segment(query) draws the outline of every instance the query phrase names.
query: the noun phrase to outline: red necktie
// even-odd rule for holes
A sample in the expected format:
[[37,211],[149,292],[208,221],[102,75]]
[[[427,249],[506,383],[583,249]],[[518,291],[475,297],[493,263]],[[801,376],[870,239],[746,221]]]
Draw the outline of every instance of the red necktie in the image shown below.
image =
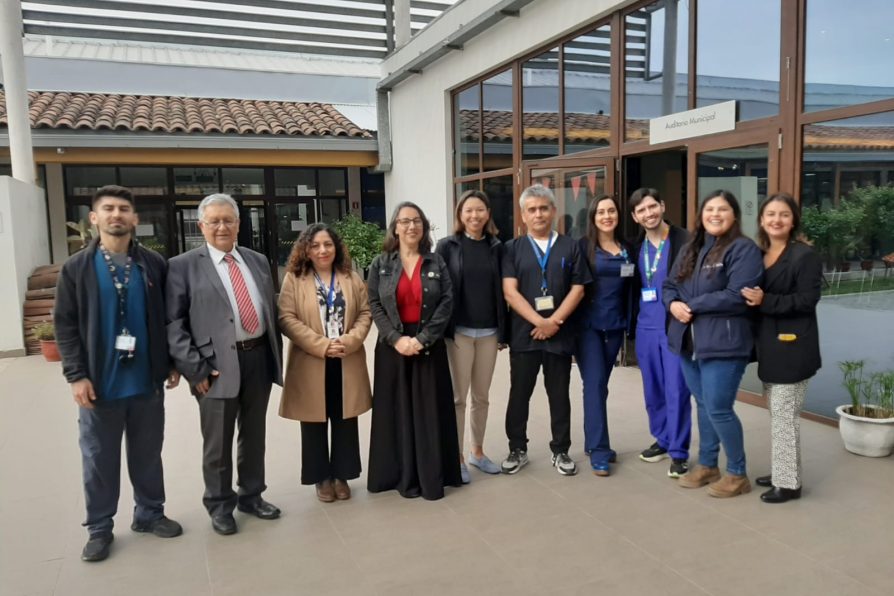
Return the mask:
[[259,321],[257,313],[252,301],[244,278],[240,269],[233,256],[229,253],[224,256],[224,259],[228,265],[229,276],[233,287],[240,319],[243,329],[250,335],[255,333],[259,327]]

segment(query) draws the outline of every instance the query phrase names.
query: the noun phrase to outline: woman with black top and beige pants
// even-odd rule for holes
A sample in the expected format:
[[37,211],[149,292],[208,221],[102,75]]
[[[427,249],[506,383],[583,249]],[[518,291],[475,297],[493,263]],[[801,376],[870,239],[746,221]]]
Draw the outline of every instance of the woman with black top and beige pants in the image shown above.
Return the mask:
[[446,332],[449,360],[453,384],[462,478],[464,484],[472,480],[463,453],[467,398],[471,388],[470,425],[472,438],[470,464],[487,474],[500,474],[500,467],[484,454],[483,445],[489,406],[488,396],[499,346],[506,343],[505,331],[506,307],[502,292],[501,269],[503,246],[496,236],[498,232],[492,220],[490,205],[486,194],[477,190],[469,190],[461,196],[455,211],[455,233],[439,241],[436,251],[446,262],[454,289],[454,311]]

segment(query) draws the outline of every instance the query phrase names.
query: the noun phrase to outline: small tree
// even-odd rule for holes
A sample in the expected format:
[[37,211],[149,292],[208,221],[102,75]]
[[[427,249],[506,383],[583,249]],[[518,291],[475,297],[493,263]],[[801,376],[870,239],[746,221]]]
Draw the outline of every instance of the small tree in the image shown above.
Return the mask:
[[384,239],[384,231],[380,229],[378,225],[370,222],[366,222],[356,215],[350,214],[331,225],[342,239],[348,250],[356,268],[365,273],[375,257],[381,253]]

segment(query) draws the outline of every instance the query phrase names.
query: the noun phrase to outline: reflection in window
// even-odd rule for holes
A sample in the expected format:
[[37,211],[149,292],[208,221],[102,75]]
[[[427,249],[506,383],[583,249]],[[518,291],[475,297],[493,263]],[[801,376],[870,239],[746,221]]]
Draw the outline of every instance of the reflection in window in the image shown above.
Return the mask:
[[564,94],[565,154],[574,153],[609,145],[610,139],[610,45],[611,25],[604,25],[566,43],[564,47]]
[[274,170],[274,181],[277,196],[316,196],[316,190],[315,169],[278,169]]
[[768,150],[766,144],[747,147],[715,151],[699,154],[697,165],[698,178],[697,195],[700,202],[710,193],[719,189],[731,191],[738,199],[742,213],[741,224],[743,233],[752,238],[756,238],[758,205],[767,195],[768,159]]
[[263,168],[225,168],[222,170],[223,184],[223,192],[232,195],[264,195],[264,172]]
[[182,195],[191,195],[204,196],[215,193],[220,192],[220,189],[217,168],[174,168],[174,176],[175,194]]
[[626,16],[625,21],[625,78],[626,140],[631,141],[648,138],[648,119],[681,111],[687,110],[688,80],[688,24],[689,18],[688,3],[677,0],[658,0]]
[[143,167],[120,167],[120,174],[121,185],[130,188],[135,195],[164,196],[168,194],[167,181],[167,171],[165,168]]
[[[748,120],[772,116],[779,113],[779,80],[781,11],[780,0],[751,0],[747,2],[730,2],[726,0],[699,0],[697,15],[697,106],[700,107],[731,100],[738,100],[738,120]],[[760,42],[754,43],[755,32],[759,32]]]
[[72,166],[70,167],[65,167],[66,193],[69,196],[91,197],[100,187],[107,185],[116,184],[116,177],[115,168],[111,166]]
[[805,111],[809,112],[870,102],[894,97],[894,36],[891,31],[891,24],[894,19],[894,4],[889,0],[866,0],[845,9],[839,0],[810,0],[807,4],[806,26],[805,87]]
[[91,210],[91,206],[87,203],[77,203],[66,200],[66,227],[69,255],[73,254],[86,246],[93,237],[95,233],[95,228],[89,223],[89,214]]
[[532,182],[541,184],[553,189],[558,203],[558,210],[556,226],[561,233],[577,238],[585,236],[587,228],[587,211],[590,201],[597,196],[606,193],[606,184],[607,168],[603,166],[594,166],[589,168],[575,169],[545,169],[532,171]]
[[558,48],[553,48],[529,60],[522,65],[523,109],[523,159],[541,159],[559,155],[559,117]]
[[487,178],[483,182],[483,190],[488,196],[491,206],[492,218],[499,231],[499,239],[505,243],[514,237],[513,218],[515,200],[513,194],[513,179],[511,175]]
[[378,224],[381,228],[385,229],[387,216],[386,212],[384,178],[383,174],[370,173],[367,168],[361,168],[360,172],[361,178],[361,194],[362,218],[364,221]]
[[479,172],[480,113],[480,86],[476,85],[459,93],[454,96],[454,131],[456,163],[455,170],[455,176],[463,176]]
[[342,196],[346,195],[346,170],[340,169],[319,169],[319,175],[320,196]]
[[139,216],[139,222],[135,230],[137,238],[142,245],[164,256],[169,256],[170,234],[168,223],[168,210],[165,204],[151,203],[140,201],[137,205],[136,210]]
[[483,147],[483,171],[491,171],[504,168],[512,167],[513,135],[513,104],[512,100],[513,88],[513,78],[511,69],[492,77],[482,83],[483,110],[482,115]]

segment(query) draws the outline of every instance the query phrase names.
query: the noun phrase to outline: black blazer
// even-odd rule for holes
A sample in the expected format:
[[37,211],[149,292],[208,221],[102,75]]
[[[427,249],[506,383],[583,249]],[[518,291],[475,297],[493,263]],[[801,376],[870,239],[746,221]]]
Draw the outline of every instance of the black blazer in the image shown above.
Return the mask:
[[[761,306],[757,307],[760,314],[756,344],[758,359],[758,376],[762,381],[770,383],[795,383],[811,378],[821,366],[816,306],[820,298],[823,275],[823,268],[820,256],[809,246],[799,241],[791,241],[775,263],[765,271],[764,296]],[[795,341],[780,341],[779,334],[792,334],[796,336]]]
[[[634,297],[630,316],[632,322],[628,325],[631,338],[634,334],[639,310],[640,297],[642,286],[642,281],[640,273],[643,265],[640,254],[643,244],[646,240],[644,233],[641,228],[640,234],[634,243],[634,251],[632,257],[636,262],[637,271],[634,277],[632,292]],[[690,234],[686,229],[670,224],[668,240],[669,259],[667,265],[668,277],[672,269],[681,250],[690,240]],[[669,311],[666,315],[666,328],[670,317]]]
[[[494,279],[495,295],[499,298],[496,307],[498,334],[498,341],[502,344],[508,343],[508,310],[506,302],[503,297],[502,282],[502,261],[504,253],[504,246],[500,240],[491,235],[487,235],[490,249],[490,257],[492,265],[496,274]],[[441,256],[445,262],[451,278],[455,303],[460,302],[456,298],[462,295],[463,275],[462,249],[461,234],[454,234],[443,238],[438,242],[435,252]],[[445,333],[445,337],[453,339],[455,331],[455,318],[452,316]]]

